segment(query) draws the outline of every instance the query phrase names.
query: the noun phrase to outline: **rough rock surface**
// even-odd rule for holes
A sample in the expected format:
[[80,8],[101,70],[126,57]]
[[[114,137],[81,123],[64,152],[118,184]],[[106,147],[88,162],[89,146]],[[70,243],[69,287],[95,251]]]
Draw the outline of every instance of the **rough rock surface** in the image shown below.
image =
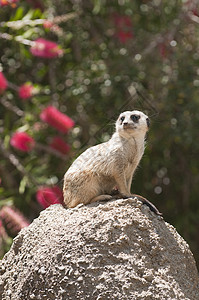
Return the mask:
[[199,278],[193,256],[187,244],[171,225],[167,224],[162,218],[154,214],[144,205],[135,199],[122,199],[103,203],[96,203],[85,206],[81,205],[72,209],[65,209],[60,205],[54,205],[45,210],[30,226],[22,230],[15,239],[10,250],[5,256],[1,264],[0,291],[0,299],[24,300],[31,299],[54,299],[58,300],[63,299],[93,299],[103,300],[112,299],[162,299],[199,300]]

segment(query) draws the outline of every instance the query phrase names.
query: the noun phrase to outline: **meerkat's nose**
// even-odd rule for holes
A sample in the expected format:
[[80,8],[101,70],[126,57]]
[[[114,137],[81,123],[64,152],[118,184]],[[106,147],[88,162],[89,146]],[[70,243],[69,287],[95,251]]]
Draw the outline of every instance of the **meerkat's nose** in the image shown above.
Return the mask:
[[123,124],[124,126],[129,124],[127,123],[129,122],[124,122]]

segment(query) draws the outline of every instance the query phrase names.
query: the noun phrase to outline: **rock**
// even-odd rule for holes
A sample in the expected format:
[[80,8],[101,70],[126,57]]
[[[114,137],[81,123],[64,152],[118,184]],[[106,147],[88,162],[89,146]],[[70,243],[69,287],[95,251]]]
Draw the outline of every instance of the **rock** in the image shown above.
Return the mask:
[[79,300],[90,299],[94,300],[121,299],[166,299],[195,300],[199,299],[199,278],[193,256],[187,244],[174,228],[152,212],[144,205],[135,199],[121,199],[102,203],[95,203],[85,206],[81,205],[73,209],[66,209],[59,205],[53,205],[44,211],[40,215],[29,227],[22,229],[15,239],[11,248],[2,261],[0,272],[0,299],[23,300],[33,299],[37,300],[64,299]]

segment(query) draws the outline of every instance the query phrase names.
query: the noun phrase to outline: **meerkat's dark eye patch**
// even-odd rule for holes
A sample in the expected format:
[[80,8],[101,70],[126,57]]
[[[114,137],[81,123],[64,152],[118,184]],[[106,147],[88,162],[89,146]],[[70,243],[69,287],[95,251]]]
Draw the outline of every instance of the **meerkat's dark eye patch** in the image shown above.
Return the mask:
[[120,119],[121,123],[124,121],[125,117],[123,115]]
[[140,116],[138,115],[131,115],[131,117],[130,117],[133,122],[138,123],[138,122],[140,118]]

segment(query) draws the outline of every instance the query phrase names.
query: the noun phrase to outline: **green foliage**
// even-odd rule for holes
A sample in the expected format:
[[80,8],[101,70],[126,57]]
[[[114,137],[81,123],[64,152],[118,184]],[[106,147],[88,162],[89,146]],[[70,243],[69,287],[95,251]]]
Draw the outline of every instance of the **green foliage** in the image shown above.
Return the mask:
[[[57,1],[47,0],[43,11],[30,6],[29,2],[22,1],[14,8],[5,6],[0,9],[1,67],[6,78],[11,84],[1,97],[10,103],[10,108],[1,102],[0,122],[1,141],[5,147],[0,153],[0,176],[2,180],[0,194],[0,205],[11,202],[17,207],[31,220],[38,215],[40,208],[35,199],[35,194],[38,187],[52,183],[62,185],[63,174],[74,158],[87,147],[105,140],[112,134],[115,119],[122,110],[141,109],[150,116],[152,125],[149,133],[146,152],[133,182],[132,189],[135,193],[139,193],[155,203],[164,214],[165,219],[173,224],[189,243],[197,259],[199,243],[197,233],[199,222],[199,204],[198,200],[199,166],[198,155],[199,151],[198,134],[199,115],[198,111],[199,103],[198,93],[199,83],[198,25],[199,21],[199,9],[194,1],[129,1],[125,0],[111,1],[80,1],[76,2],[63,0]],[[69,134],[61,136],[71,147],[70,153],[64,157],[49,150],[49,140],[57,134],[56,130],[41,122],[39,115],[47,105],[53,105],[75,120],[76,124]],[[30,51],[30,47],[25,40],[33,41],[41,37],[58,43],[64,51],[62,57],[48,59],[33,56]],[[9,143],[12,133],[19,129],[30,134],[39,145],[27,153],[14,149]],[[17,87],[29,81],[37,88],[37,92],[31,99],[23,100],[18,96]],[[23,167],[23,171],[16,167],[4,153],[8,151],[15,156]],[[45,18],[55,24],[49,28],[45,28],[42,23]],[[5,33],[9,34],[11,38],[6,38]],[[16,20],[19,23],[8,23]],[[19,111],[13,111],[15,106]]]

